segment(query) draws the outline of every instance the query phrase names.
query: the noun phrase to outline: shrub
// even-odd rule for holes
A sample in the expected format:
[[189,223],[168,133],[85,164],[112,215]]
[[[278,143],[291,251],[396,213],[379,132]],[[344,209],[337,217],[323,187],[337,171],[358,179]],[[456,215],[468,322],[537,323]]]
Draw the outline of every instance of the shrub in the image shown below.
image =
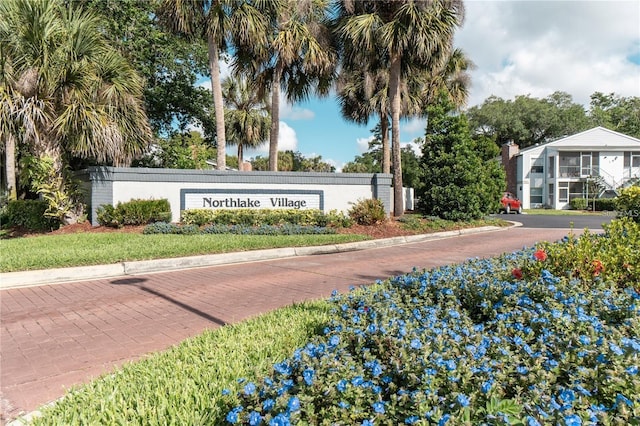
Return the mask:
[[53,229],[57,229],[60,225],[60,220],[56,217],[52,217],[45,214],[49,206],[48,202],[44,200],[11,200],[2,208],[2,215],[0,220],[3,228],[18,227],[31,231],[49,231]]
[[352,208],[348,212],[350,218],[356,223],[360,225],[373,225],[382,222],[387,218],[384,205],[380,199],[362,199],[354,203]]
[[570,206],[571,210],[586,210],[587,206],[587,200],[584,198],[575,198],[570,201]]
[[640,223],[640,186],[632,186],[622,190],[616,200],[617,200],[615,206],[619,216],[624,217],[631,217],[636,222]]
[[595,210],[598,211],[614,211],[616,210],[616,206],[617,200],[616,198],[600,198],[595,200]]
[[322,211],[317,209],[307,209],[303,210],[293,209],[200,209],[190,209],[182,212],[182,222],[188,224],[192,224],[200,226],[212,224],[225,225],[243,225],[248,226],[271,225],[294,224],[309,226],[320,226],[343,227],[351,225],[348,219],[345,215],[336,211],[332,211],[326,214]]
[[146,226],[143,231],[143,234],[166,234],[189,235],[196,235],[200,233],[199,227],[195,225],[180,225],[172,223],[162,222],[156,222]]
[[128,202],[122,203],[118,203],[116,207],[109,205],[103,205],[98,208],[97,213],[97,220],[101,225],[113,227],[120,227],[126,225],[142,225],[154,222],[167,222],[171,220],[171,216],[170,205],[167,199],[149,200],[134,199]]
[[[640,295],[631,280],[624,288],[612,286],[601,277],[577,279],[564,276],[564,270],[532,249],[492,259],[474,259],[465,263],[405,275],[332,298],[334,320],[324,329],[324,334],[295,350],[292,356],[274,365],[268,377],[252,382],[238,380],[237,392],[224,392],[228,406],[226,421],[231,424],[326,424],[383,424],[524,424],[529,425],[636,424],[640,414],[640,375],[638,370]],[[576,243],[590,254],[590,241],[615,238],[632,224],[628,221],[616,223],[605,238],[586,233]],[[529,262],[546,265],[527,280],[511,277],[511,269]],[[546,247],[560,252],[571,252],[570,241]]]

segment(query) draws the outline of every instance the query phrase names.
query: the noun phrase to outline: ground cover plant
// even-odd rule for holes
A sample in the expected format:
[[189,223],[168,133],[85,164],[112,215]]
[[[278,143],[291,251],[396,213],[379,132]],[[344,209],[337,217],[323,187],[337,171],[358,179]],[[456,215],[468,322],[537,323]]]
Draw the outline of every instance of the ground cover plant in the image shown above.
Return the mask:
[[298,305],[288,319],[273,319],[280,310],[255,320],[205,334],[99,380],[71,394],[50,409],[34,424],[94,424],[115,423],[138,424],[178,423],[187,424],[395,424],[560,424],[638,424],[640,420],[640,322],[640,282],[637,269],[640,262],[640,225],[618,219],[607,226],[604,237],[587,232],[578,238],[570,235],[560,243],[546,243],[494,259],[476,259],[460,264],[400,276],[308,305]]
[[640,424],[640,284],[636,269],[640,262],[640,227],[627,220],[611,223],[604,237],[587,234],[579,239],[571,236],[559,244],[550,244],[493,259],[479,259],[452,266],[400,276],[381,284],[334,297],[334,317],[322,336],[297,350],[291,358],[275,365],[272,373],[259,382],[244,382],[239,392],[229,392],[229,410],[225,420],[232,424],[386,424],[524,424],[529,425]]

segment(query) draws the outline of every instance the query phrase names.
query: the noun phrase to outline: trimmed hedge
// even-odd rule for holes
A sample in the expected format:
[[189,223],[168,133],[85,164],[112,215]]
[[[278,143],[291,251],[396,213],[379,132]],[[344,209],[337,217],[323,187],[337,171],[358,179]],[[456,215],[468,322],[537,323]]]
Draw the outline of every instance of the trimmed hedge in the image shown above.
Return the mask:
[[56,229],[60,226],[60,221],[56,218],[46,217],[45,213],[48,207],[48,203],[43,200],[12,200],[3,208],[0,214],[0,222],[3,228],[19,227],[31,231],[48,231]]
[[100,225],[112,227],[121,227],[125,225],[143,225],[155,222],[169,222],[171,219],[171,210],[169,201],[167,199],[149,200],[134,199],[124,203],[118,203],[116,207],[109,205],[103,205],[98,208],[97,218]]
[[182,212],[182,222],[185,224],[191,224],[200,226],[213,224],[224,225],[241,225],[248,226],[292,224],[296,225],[329,227],[347,227],[351,225],[350,219],[341,213],[336,211],[332,211],[327,213],[317,209],[298,210],[294,209],[219,209],[215,210],[209,209],[190,209]]
[[[616,206],[617,198],[601,198],[595,200],[595,211],[616,211]],[[589,210],[593,209],[594,204],[594,200],[588,200],[584,198],[576,198],[571,200],[570,204],[571,210]]]

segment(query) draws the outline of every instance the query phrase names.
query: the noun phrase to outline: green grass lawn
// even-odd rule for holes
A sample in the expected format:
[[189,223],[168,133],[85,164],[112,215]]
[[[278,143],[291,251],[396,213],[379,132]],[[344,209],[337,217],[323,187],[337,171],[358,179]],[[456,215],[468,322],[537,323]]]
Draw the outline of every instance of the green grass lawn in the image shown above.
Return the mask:
[[[45,235],[22,238],[0,239],[0,272],[8,272],[79,266],[85,266],[123,262],[244,251],[274,248],[315,246],[353,242],[370,239],[368,235],[348,234],[303,235],[244,235],[220,234],[184,235],[117,233],[75,233],[77,234]],[[497,219],[484,220],[464,223],[439,220],[424,220],[414,219],[402,225],[417,233],[428,233],[460,228],[490,225],[501,226],[507,222]]]
[[78,234],[48,235],[0,240],[0,272],[6,272],[64,267],[109,264],[120,262],[233,252],[272,248],[312,246],[360,241],[370,238],[363,235],[342,234],[269,236],[253,235],[168,235],[159,234],[150,235],[127,233],[76,233]]

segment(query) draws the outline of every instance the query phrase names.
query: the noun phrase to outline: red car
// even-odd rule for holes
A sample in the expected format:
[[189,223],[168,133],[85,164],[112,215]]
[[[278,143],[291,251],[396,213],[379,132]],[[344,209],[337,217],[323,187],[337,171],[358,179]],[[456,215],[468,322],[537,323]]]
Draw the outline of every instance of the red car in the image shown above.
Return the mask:
[[509,192],[504,192],[503,196],[501,199],[501,204],[502,206],[500,210],[508,214],[514,211],[518,214],[522,214],[522,202],[513,194]]

